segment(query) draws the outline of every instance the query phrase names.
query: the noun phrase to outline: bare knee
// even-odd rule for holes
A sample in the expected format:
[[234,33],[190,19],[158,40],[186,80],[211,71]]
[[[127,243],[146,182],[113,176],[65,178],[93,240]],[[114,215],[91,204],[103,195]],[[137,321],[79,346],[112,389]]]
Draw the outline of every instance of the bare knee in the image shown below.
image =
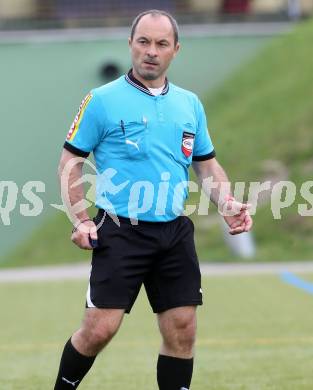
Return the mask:
[[85,343],[91,347],[93,347],[100,350],[111,340],[117,331],[117,328],[113,328],[112,326],[108,325],[98,324],[100,325],[97,325],[92,328],[83,327],[78,330],[78,332]]
[[78,351],[87,356],[93,356],[100,352],[111,340],[117,332],[121,323],[124,313],[122,310],[100,309],[87,309],[86,314],[81,327],[72,337],[72,342]]
[[177,309],[172,313],[167,313],[162,319],[162,314],[159,318],[159,324],[163,339],[163,345],[160,352],[168,355],[185,358],[189,358],[193,356],[194,345],[196,336],[196,317],[195,310],[183,310],[186,308],[181,308],[181,310]]
[[174,325],[173,329],[174,337],[166,339],[167,344],[178,353],[184,355],[189,354],[193,351],[194,343],[195,343],[196,327],[194,320],[191,318],[187,319],[177,320]]

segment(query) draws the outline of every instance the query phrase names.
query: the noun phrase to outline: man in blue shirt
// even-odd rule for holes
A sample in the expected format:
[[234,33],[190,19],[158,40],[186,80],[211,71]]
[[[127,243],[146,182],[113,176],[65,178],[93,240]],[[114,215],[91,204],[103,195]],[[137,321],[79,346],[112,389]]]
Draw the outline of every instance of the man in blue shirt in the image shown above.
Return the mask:
[[[215,153],[208,131],[204,110],[198,98],[192,93],[169,83],[166,77],[166,70],[179,50],[177,22],[165,11],[151,10],[140,14],[134,20],[129,41],[133,67],[128,74],[106,85],[91,91],[83,101],[65,142],[59,169],[62,191],[67,190],[68,204],[72,206],[84,199],[83,185],[71,186],[81,179],[84,160],[93,151],[97,172],[96,206],[99,210],[98,215],[92,221],[85,209],[71,213],[74,223],[72,241],[82,249],[93,249],[92,266],[86,302],[86,310],[83,324],[65,345],[55,386],[56,390],[77,388],[81,381],[92,365],[98,353],[107,345],[119,328],[125,312],[129,313],[143,283],[153,311],[156,313],[163,341],[158,358],[157,379],[160,390],[176,390],[189,389],[192,377],[195,335],[196,331],[196,306],[202,304],[201,277],[193,237],[193,225],[190,219],[183,215],[184,203],[187,196],[188,169],[191,163],[200,183],[211,176],[215,185],[208,189],[212,201],[221,208],[238,210],[224,217],[230,228],[230,234],[238,234],[250,230],[252,222],[247,205],[236,202],[230,193],[222,195],[222,183],[229,181],[226,174],[215,158]],[[70,164],[70,173],[64,174]]]

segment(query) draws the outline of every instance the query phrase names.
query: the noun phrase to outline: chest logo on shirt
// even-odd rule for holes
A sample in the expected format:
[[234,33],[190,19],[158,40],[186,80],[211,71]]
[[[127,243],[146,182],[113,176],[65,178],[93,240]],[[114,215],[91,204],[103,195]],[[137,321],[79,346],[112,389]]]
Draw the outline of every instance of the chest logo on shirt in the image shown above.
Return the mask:
[[182,142],[182,147],[181,145],[182,151],[186,157],[190,157],[190,156],[192,153],[194,144],[195,134],[184,131],[183,133]]

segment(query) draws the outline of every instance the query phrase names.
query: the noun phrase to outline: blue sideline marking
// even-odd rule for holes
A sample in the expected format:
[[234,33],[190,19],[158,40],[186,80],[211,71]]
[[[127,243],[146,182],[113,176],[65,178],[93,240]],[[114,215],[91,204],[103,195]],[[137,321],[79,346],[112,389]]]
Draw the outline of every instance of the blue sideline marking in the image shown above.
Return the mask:
[[282,272],[280,276],[281,276],[281,278],[284,282],[294,286],[307,292],[308,293],[313,295],[313,283],[308,282],[302,279],[294,274],[290,272]]

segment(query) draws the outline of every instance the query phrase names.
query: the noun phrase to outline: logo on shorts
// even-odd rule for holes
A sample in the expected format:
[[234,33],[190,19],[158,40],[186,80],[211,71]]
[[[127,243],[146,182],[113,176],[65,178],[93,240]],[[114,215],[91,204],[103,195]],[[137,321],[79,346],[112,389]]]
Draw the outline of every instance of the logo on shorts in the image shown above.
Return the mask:
[[186,157],[190,157],[190,156],[192,153],[194,144],[195,134],[184,131],[183,133],[182,142],[182,151]]

